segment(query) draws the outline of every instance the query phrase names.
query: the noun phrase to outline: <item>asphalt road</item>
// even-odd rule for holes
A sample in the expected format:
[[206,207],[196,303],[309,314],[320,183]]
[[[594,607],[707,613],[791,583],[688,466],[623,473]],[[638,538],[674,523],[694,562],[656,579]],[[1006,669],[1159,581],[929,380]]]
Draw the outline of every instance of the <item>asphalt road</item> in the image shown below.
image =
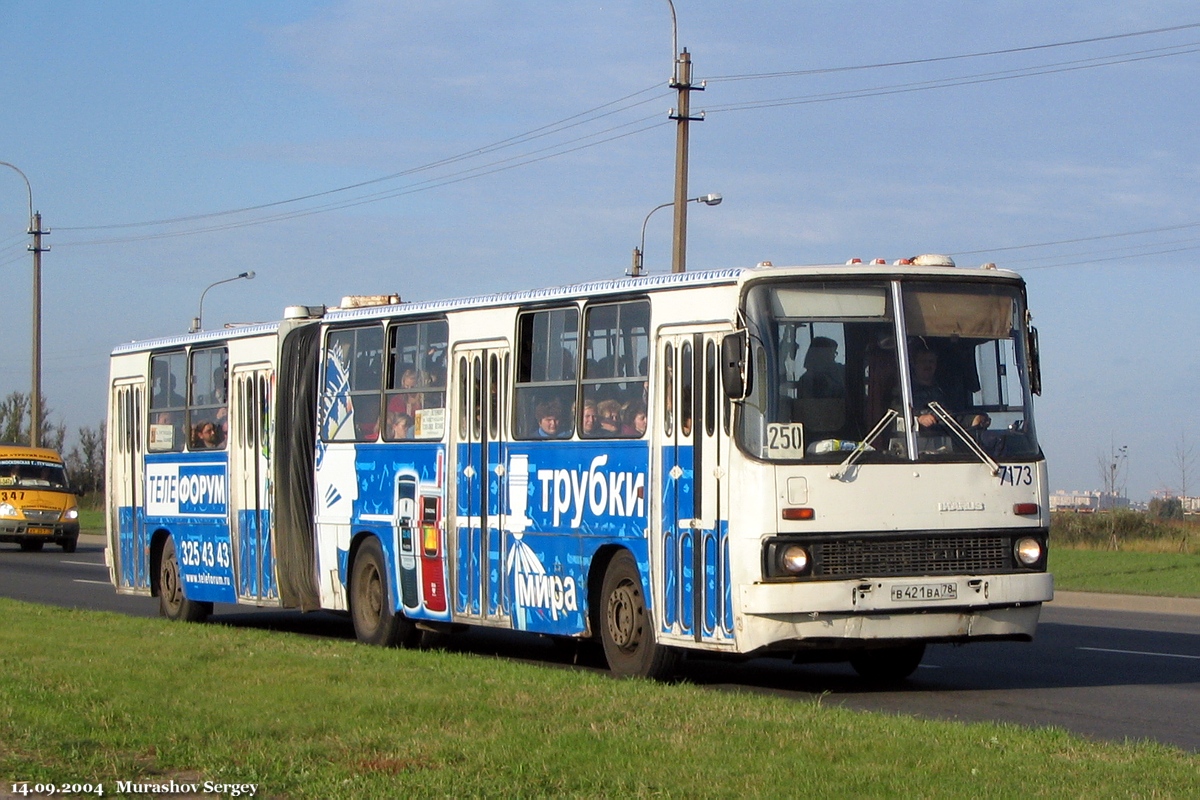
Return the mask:
[[[762,692],[797,700],[821,696],[823,704],[936,718],[1061,727],[1092,738],[1112,740],[1153,740],[1200,752],[1200,613],[1157,613],[1090,607],[1074,598],[1073,607],[1051,604],[1044,609],[1037,637],[1033,644],[1001,643],[930,647],[920,668],[910,680],[897,689],[872,690],[843,664],[795,665],[781,659],[756,659],[739,663],[691,658],[682,666],[685,680],[725,690]],[[25,601],[156,617],[157,600],[117,595],[109,584],[99,537],[83,537],[75,554],[49,546],[41,553],[23,553],[14,545],[0,545],[0,594]],[[595,647],[561,648],[540,637],[478,630],[451,640],[455,649],[599,670],[604,665]],[[305,634],[354,638],[348,619],[338,614],[281,612],[218,604],[212,622]],[[1146,605],[1131,600],[1124,605],[1136,608]],[[1110,597],[1105,605],[1122,606]]]

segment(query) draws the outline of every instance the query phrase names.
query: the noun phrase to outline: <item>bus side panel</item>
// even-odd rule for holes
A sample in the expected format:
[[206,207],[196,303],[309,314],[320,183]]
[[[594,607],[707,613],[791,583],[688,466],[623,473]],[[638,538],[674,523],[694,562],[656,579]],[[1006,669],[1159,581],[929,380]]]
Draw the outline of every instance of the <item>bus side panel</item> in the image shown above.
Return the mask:
[[[354,495],[351,526],[354,532],[370,531],[379,538],[389,565],[389,583],[395,610],[412,619],[448,620],[446,563],[444,545],[444,521],[440,515],[445,505],[444,469],[445,447],[442,443],[407,442],[386,444],[361,444],[354,446],[354,461],[357,485]],[[348,554],[339,542],[338,561],[343,588],[345,584]]]
[[148,548],[143,536],[144,526],[134,526],[136,510],[131,506],[122,506],[117,509],[118,525],[118,540],[120,572],[118,576],[118,589],[143,589],[148,591],[150,587],[148,561]]
[[[243,597],[257,597],[263,600],[277,600],[279,595],[276,579],[274,548],[271,541],[272,522],[269,510],[241,509],[237,511],[241,535],[238,551],[238,592]],[[261,540],[261,553],[259,546]]]
[[648,512],[647,493],[649,446],[644,440],[609,440],[605,441],[524,441],[508,443],[506,518],[510,546],[506,563],[502,565],[512,604],[513,626],[519,629],[551,634],[572,635],[587,631],[587,590],[589,573],[594,556],[605,545],[617,544],[632,551],[643,577],[645,596],[649,599]]
[[146,457],[145,530],[168,530],[172,536],[186,595],[190,600],[237,603],[228,517],[228,468],[226,453],[169,454]]

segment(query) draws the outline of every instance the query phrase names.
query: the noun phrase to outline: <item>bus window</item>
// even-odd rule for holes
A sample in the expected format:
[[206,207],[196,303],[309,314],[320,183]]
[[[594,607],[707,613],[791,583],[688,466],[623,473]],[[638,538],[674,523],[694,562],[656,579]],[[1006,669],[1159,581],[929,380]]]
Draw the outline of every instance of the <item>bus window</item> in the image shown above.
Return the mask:
[[378,437],[381,402],[383,356],[383,329],[377,326],[330,331],[326,342],[324,376],[321,407],[323,418],[321,426],[322,438],[327,441],[375,441]]
[[228,376],[228,355],[225,347],[196,349],[191,352],[190,384],[191,394],[188,411],[189,449],[198,450],[224,449],[228,433],[227,398]]
[[665,434],[668,438],[673,435],[674,427],[674,350],[672,344],[666,343],[664,350],[664,380],[662,394],[664,405]]
[[692,347],[690,342],[684,341],[680,348],[680,406],[679,410],[680,418],[680,436],[685,437],[690,437],[692,432],[693,412],[693,385],[694,375],[693,370]]
[[585,359],[582,380],[584,404],[594,404],[599,424],[592,435],[600,437],[639,437],[644,435],[647,416],[649,355],[649,302],[644,300],[588,305],[585,321]]
[[445,430],[448,324],[443,320],[393,325],[388,332],[388,357],[385,439],[391,441],[411,439],[441,439]]
[[149,438],[148,448],[151,452],[182,451],[186,438],[184,434],[186,399],[184,392],[186,385],[186,354],[182,351],[153,355],[151,359],[151,393],[148,428]]
[[578,357],[578,309],[571,307],[528,312],[519,316],[514,435],[517,439],[568,438],[573,427]]

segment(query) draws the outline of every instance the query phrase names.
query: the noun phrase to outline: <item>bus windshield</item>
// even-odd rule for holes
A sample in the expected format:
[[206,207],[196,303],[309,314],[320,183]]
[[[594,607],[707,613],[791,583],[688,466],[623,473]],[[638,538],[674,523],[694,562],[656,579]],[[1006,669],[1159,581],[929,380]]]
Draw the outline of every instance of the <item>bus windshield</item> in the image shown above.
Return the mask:
[[1023,296],[1018,286],[1006,283],[871,280],[762,283],[747,291],[746,312],[751,341],[751,390],[739,416],[738,439],[745,452],[764,460],[839,462],[866,440],[862,461],[970,461],[982,452],[995,459],[1035,459],[1041,457],[1033,429]]
[[67,478],[63,466],[51,463],[21,459],[19,460],[0,460],[0,488],[46,489],[68,491]]

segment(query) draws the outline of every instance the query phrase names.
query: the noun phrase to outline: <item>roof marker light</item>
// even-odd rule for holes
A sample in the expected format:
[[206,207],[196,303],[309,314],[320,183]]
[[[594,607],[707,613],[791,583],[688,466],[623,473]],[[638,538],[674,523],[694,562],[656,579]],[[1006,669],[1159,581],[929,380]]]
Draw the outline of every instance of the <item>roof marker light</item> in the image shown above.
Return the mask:
[[844,262],[848,265],[857,265],[862,263],[862,260],[859,258],[852,258]]

